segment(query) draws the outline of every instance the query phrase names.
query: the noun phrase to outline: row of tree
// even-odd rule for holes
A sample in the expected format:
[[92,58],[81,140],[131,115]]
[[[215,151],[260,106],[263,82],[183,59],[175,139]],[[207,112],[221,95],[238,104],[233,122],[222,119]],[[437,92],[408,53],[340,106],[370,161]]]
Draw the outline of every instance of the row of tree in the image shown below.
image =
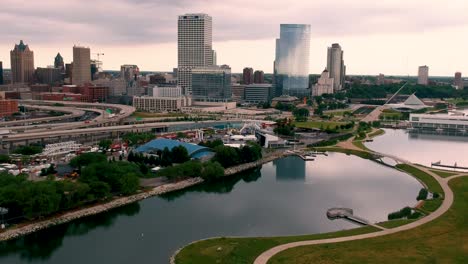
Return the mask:
[[[416,93],[417,96],[423,98],[461,98],[468,99],[468,90],[458,90],[449,85],[442,86],[436,85],[427,85],[429,86],[411,84],[402,89],[401,94],[411,94]],[[378,98],[386,98],[387,94],[393,94],[397,92],[403,84],[372,85],[354,84],[349,88],[345,95],[349,98],[367,98],[371,99]]]
[[201,177],[206,180],[214,180],[224,176],[224,168],[217,162],[202,162],[193,160],[195,161],[190,161],[180,164],[168,167],[157,172],[159,176],[167,177],[169,179],[181,179],[186,178]]
[[[70,164],[81,171],[81,175],[77,181],[64,180],[56,182],[50,174],[47,179],[42,181],[28,181],[26,175],[15,176],[5,173],[0,173],[0,207],[4,207],[9,209],[9,216],[23,216],[28,219],[33,219],[49,215],[60,211],[74,208],[86,204],[109,198],[113,195],[121,194],[126,195],[134,193],[138,190],[139,184],[139,177],[143,176],[138,166],[134,164],[120,161],[114,162],[108,162],[106,156],[100,153],[85,153],[72,159]],[[44,175],[53,173],[55,169],[44,170]]]
[[226,168],[245,163],[253,162],[258,160],[262,158],[262,148],[258,144],[251,142],[247,143],[249,144],[243,146],[240,148],[235,148],[227,146],[221,145],[214,147],[215,155],[213,161],[217,162],[222,165],[222,167]]

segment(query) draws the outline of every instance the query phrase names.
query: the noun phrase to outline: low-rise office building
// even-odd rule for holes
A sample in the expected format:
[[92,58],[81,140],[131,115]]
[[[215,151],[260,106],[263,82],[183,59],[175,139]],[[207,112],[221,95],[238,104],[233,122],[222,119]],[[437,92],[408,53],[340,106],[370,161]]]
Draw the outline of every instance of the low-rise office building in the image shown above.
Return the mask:
[[468,129],[468,116],[460,115],[446,115],[414,114],[410,114],[410,121],[411,129],[414,130],[434,132],[445,132],[461,134],[467,135]]
[[133,97],[133,106],[138,110],[148,112],[165,112],[180,111],[183,107],[187,107],[192,105],[192,100],[189,96],[171,97],[159,97],[142,96],[138,97]]
[[244,92],[245,96],[244,101],[250,103],[270,102],[274,95],[273,85],[269,84],[251,84],[246,86],[245,85],[245,90]]

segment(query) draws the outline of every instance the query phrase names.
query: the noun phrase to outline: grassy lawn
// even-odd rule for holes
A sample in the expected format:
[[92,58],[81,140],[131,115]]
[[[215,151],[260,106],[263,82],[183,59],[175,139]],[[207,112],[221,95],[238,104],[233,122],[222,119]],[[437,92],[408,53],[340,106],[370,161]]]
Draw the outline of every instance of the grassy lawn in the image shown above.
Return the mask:
[[357,147],[363,150],[367,151],[369,150],[364,144],[362,141],[353,141],[352,144]]
[[378,130],[369,134],[368,133],[368,137],[373,138],[384,134],[385,132],[384,130],[380,129],[378,129]]
[[459,172],[450,172],[446,171],[434,170],[431,169],[430,171],[444,178],[459,174]]
[[[412,166],[404,164],[398,164],[396,167],[410,174],[419,179],[425,183],[429,191],[433,193],[436,192],[443,196],[443,192],[442,188],[434,178],[426,173]],[[434,212],[442,203],[442,198],[436,198],[438,199],[426,200],[421,208],[420,207],[421,211],[428,213],[429,212]]]
[[335,111],[331,110],[333,111],[324,111],[324,115],[331,116],[331,115],[336,116],[344,116],[346,112],[348,115],[352,114],[352,112],[348,110],[339,111]]
[[[380,230],[376,228],[367,226],[359,228],[329,233],[300,236],[261,238],[216,238],[197,242],[182,249],[176,257],[176,264],[199,264],[212,263],[235,264],[243,264],[252,263],[259,254],[270,248],[281,244],[298,241],[329,238],[354,235],[375,232]],[[220,251],[216,250],[221,247]]]
[[436,192],[440,194],[444,194],[442,188],[434,178],[422,171],[412,166],[404,164],[398,164],[396,167],[410,174],[424,182],[430,192]]
[[328,127],[333,128],[337,126],[343,125],[347,124],[345,122],[341,122],[325,121],[308,121],[306,122],[296,122],[294,123],[296,127],[301,128],[312,128],[321,129],[321,128],[325,129]]
[[[450,184],[455,193],[455,202],[448,212],[441,217],[429,223],[415,229],[382,237],[334,244],[300,247],[285,251],[275,256],[269,263],[273,264],[286,263],[458,263],[462,263],[468,256],[468,247],[461,241],[468,241],[468,216],[465,211],[468,206],[468,178],[459,178],[451,181]],[[268,249],[281,244],[297,241],[320,239],[376,232],[376,228],[368,226],[360,228],[330,233],[299,236],[263,238],[216,238],[197,242],[182,249],[176,257],[176,264],[220,263],[231,264],[252,263],[258,255]],[[398,165],[399,169],[403,170],[424,182],[430,191],[443,194],[442,188],[431,176],[416,168],[408,165]],[[321,147],[316,150],[338,152],[357,156],[368,159],[372,159],[373,155],[364,151],[350,150],[337,147]],[[403,219],[384,222],[379,224],[386,228],[392,228],[416,221]],[[421,211],[426,212],[433,211],[440,206],[441,200],[428,200]],[[404,254],[399,254],[400,250]]]
[[343,153],[349,155],[353,155],[358,156],[365,159],[373,159],[375,158],[373,154],[363,151],[354,150],[339,148],[341,147],[318,147],[317,150],[324,151],[336,152]]
[[414,229],[386,236],[340,243],[298,247],[284,251],[273,257],[268,263],[273,264],[293,263],[297,264],[314,263],[408,263],[467,263],[468,257],[468,215],[465,210],[468,206],[468,178],[456,178],[449,183],[455,194],[454,204],[443,216],[429,223]]
[[365,106],[363,107],[361,107],[353,112],[353,114],[357,114],[366,115],[372,112],[375,108],[376,107]]
[[414,219],[398,219],[396,220],[392,220],[384,222],[378,223],[378,225],[388,229],[393,228],[407,224],[412,222],[416,220]]

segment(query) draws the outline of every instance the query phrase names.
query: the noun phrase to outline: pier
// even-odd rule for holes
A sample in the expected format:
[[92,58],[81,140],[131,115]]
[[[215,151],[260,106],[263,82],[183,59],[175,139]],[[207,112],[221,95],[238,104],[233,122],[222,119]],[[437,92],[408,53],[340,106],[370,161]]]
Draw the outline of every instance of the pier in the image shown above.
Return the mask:
[[345,219],[355,222],[362,225],[371,225],[371,223],[367,220],[363,218],[356,216],[353,214],[353,210],[349,208],[331,208],[327,210],[327,217],[331,220],[342,218]]

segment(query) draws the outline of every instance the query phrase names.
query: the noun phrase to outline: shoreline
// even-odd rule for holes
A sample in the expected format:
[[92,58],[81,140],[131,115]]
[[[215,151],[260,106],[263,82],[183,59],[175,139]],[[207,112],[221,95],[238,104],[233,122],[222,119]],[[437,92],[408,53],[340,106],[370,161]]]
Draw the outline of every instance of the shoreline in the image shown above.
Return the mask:
[[[205,182],[202,178],[198,177],[196,178],[191,178],[173,183],[169,183],[155,187],[148,191],[141,192],[128,196],[117,198],[105,203],[93,205],[85,208],[61,212],[59,216],[52,216],[44,220],[37,221],[18,227],[14,227],[6,230],[0,233],[0,242],[11,240],[51,227],[67,223],[85,217],[95,215],[136,202],[152,197],[171,192],[182,190]],[[241,172],[258,167],[266,163],[288,156],[288,154],[283,151],[269,154],[257,161],[249,163],[242,164],[225,169],[224,178]]]

